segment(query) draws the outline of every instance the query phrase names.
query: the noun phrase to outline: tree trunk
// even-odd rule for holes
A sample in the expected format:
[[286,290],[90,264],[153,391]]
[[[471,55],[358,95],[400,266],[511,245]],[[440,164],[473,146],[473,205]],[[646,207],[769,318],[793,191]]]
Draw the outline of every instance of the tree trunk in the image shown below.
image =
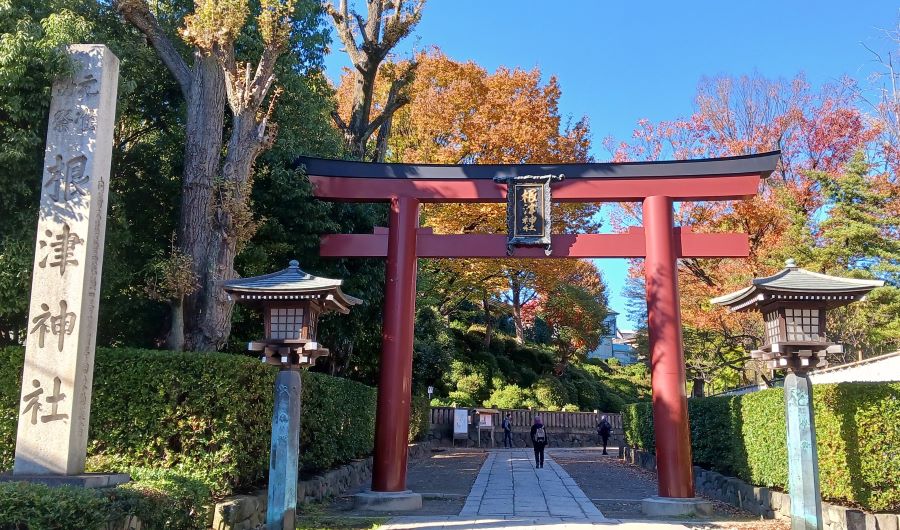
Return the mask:
[[365,160],[368,137],[366,131],[368,127],[374,88],[378,65],[371,66],[367,61],[362,71],[357,70],[356,82],[354,86],[352,113],[349,125],[351,154],[356,160]]
[[705,380],[701,377],[693,377],[692,397],[704,397],[705,384]]
[[194,350],[212,351],[222,348],[230,332],[233,303],[219,286],[219,282],[234,278],[236,274],[233,267],[239,244],[246,242],[252,234],[252,216],[249,209],[248,199],[252,166],[261,147],[257,137],[258,127],[254,109],[233,117],[231,133],[222,169],[220,183],[213,188],[213,200],[214,204],[208,236],[208,251],[204,277],[200,279],[201,291],[205,293],[197,315],[197,325],[192,331],[191,343]]
[[482,300],[485,319],[485,323],[486,329],[484,341],[484,347],[487,348],[489,347],[492,339],[492,330],[493,328],[489,302],[489,298],[486,289],[483,293]]
[[184,351],[184,303],[183,299],[171,301],[170,304],[171,323],[170,330],[166,338],[165,346],[168,351]]
[[213,184],[219,170],[225,110],[225,96],[224,73],[214,57],[195,52],[191,84],[187,104],[187,116],[179,243],[182,251],[191,258],[193,266],[200,288],[193,294],[186,297],[183,305],[185,346],[193,350],[215,350],[207,336],[208,332],[204,329],[207,312],[217,289],[210,289],[216,273],[211,256],[213,233],[212,226]]
[[516,342],[521,345],[525,343],[525,338],[524,327],[522,319],[522,311],[521,296],[522,286],[518,279],[514,276],[510,278],[510,286],[512,293],[512,301],[513,317],[516,336]]

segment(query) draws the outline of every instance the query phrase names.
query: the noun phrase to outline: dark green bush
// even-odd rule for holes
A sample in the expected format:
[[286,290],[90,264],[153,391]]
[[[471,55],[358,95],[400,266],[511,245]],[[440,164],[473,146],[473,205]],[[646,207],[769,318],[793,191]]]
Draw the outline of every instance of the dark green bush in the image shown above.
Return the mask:
[[31,530],[66,530],[75,528],[89,530],[106,528],[107,523],[109,500],[92,490],[74,487],[51,488],[45,485],[22,482],[0,483],[0,529],[9,530],[24,528]]
[[201,479],[184,476],[168,470],[133,468],[128,471],[134,481],[109,491],[111,520],[122,520],[123,515],[133,515],[142,522],[142,530],[165,530],[169,529],[190,530],[204,530],[208,527],[214,505],[210,490]]
[[[251,358],[229,354],[180,353],[148,350],[99,348],[96,356],[88,453],[91,469],[110,471],[128,471],[135,467],[168,468],[187,476],[203,477],[217,496],[261,485],[268,467],[274,375],[273,369]],[[305,470],[319,470],[369,453],[373,445],[375,389],[351,381],[304,371],[301,452],[301,462]],[[0,349],[0,470],[12,468],[22,362],[22,348]]]
[[140,520],[142,530],[200,530],[207,529],[212,502],[209,489],[199,481],[165,471],[133,469],[131,474],[135,481],[123,486],[107,490],[94,490],[71,487],[51,488],[40,484],[21,482],[0,483],[0,529],[56,530],[81,529],[87,530],[121,528],[123,523],[131,517]]
[[[814,386],[814,403],[822,498],[853,503],[874,511],[900,511],[900,383],[878,384],[843,383]],[[787,458],[783,392],[780,388],[745,395],[688,400],[692,440],[692,450],[695,463],[738,477],[754,484],[787,489]],[[649,403],[626,405],[623,416],[628,445],[654,451],[652,416]]]
[[430,402],[426,396],[416,396],[412,398],[410,416],[410,428],[408,438],[410,442],[420,441],[424,439],[428,432],[430,425]]
[[[376,399],[375,389],[354,381],[311,372],[303,372],[303,406],[301,424],[301,466],[306,471],[327,469],[341,463],[370,454],[373,448]],[[271,410],[267,416],[267,447],[269,442],[271,415]]]

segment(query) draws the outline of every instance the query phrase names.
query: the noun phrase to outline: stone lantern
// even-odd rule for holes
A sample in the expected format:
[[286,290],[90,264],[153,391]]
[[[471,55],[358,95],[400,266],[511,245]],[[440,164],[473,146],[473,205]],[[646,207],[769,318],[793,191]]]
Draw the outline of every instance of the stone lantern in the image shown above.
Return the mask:
[[883,281],[835,277],[800,269],[792,259],[787,261],[786,268],[772,276],[754,279],[749,287],[711,300],[715,304],[726,306],[733,311],[761,311],[765,322],[765,337],[763,347],[751,352],[751,357],[766,361],[770,368],[787,370],[784,383],[792,530],[822,529],[821,498],[818,480],[818,464],[814,418],[812,385],[808,376],[810,370],[827,366],[826,354],[843,352],[843,346],[829,342],[826,336],[826,311],[863,299],[872,289],[884,285]]
[[826,335],[826,314],[827,310],[847,305],[855,301],[862,300],[869,291],[885,283],[881,281],[836,277],[812,272],[797,267],[793,259],[786,261],[786,268],[772,276],[754,279],[750,287],[710,300],[715,304],[723,305],[734,311],[759,310],[765,319],[765,335],[763,347],[751,352],[751,357],[766,361],[769,368],[803,372],[827,366],[826,354],[831,353],[841,353],[844,346],[827,341]]
[[346,294],[341,289],[342,280],[317,277],[301,270],[297,261],[291,260],[287,269],[267,275],[233,280],[222,283],[223,290],[236,302],[261,309],[264,315],[265,339],[248,343],[248,350],[259,353],[262,361],[280,368],[275,383],[275,400],[273,413],[266,528],[294,528],[299,458],[301,395],[301,380],[299,370],[315,364],[316,359],[330,353],[316,341],[319,315],[332,311],[347,314],[352,306],[362,301]]
[[341,289],[342,280],[317,277],[301,270],[297,261],[291,260],[287,269],[266,275],[229,281],[223,284],[224,289],[236,302],[261,309],[264,315],[265,339],[249,343],[248,350],[260,353],[262,362],[284,367],[304,367],[314,365],[317,357],[328,355],[328,349],[321,346],[317,341],[317,323],[320,315],[331,311],[348,314],[351,306],[359,304],[361,300],[343,293]]

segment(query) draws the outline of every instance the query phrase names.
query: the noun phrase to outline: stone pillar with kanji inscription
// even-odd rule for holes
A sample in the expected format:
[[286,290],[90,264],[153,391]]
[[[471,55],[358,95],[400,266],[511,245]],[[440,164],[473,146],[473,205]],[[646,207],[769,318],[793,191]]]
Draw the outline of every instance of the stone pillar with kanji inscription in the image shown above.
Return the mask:
[[118,78],[119,61],[104,45],[71,45],[66,50],[73,63],[73,76],[58,79],[53,85],[44,162],[33,276],[15,455],[13,476],[76,475],[84,472],[90,408],[100,286]]

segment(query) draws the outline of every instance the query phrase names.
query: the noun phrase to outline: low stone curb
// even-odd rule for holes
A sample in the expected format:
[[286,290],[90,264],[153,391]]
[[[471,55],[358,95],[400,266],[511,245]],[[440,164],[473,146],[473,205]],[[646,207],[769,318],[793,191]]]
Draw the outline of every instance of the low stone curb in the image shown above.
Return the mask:
[[[764,518],[790,518],[790,494],[763,487],[751,485],[739,479],[694,466],[693,471],[696,492],[710,498],[717,499]],[[900,515],[890,513],[874,514],[822,501],[823,530],[900,530]],[[626,462],[656,472],[656,459],[654,455],[645,451],[625,446],[620,449],[619,454]]]
[[[299,481],[297,485],[298,504],[314,502],[339,495],[371,479],[373,461],[371,457],[364,459],[359,459],[306,480]],[[253,530],[261,527],[265,522],[267,503],[267,490],[262,489],[251,495],[239,495],[228,497],[216,504],[213,511],[212,529],[217,530]],[[428,443],[409,444],[408,459],[413,460],[429,457],[431,453]]]

